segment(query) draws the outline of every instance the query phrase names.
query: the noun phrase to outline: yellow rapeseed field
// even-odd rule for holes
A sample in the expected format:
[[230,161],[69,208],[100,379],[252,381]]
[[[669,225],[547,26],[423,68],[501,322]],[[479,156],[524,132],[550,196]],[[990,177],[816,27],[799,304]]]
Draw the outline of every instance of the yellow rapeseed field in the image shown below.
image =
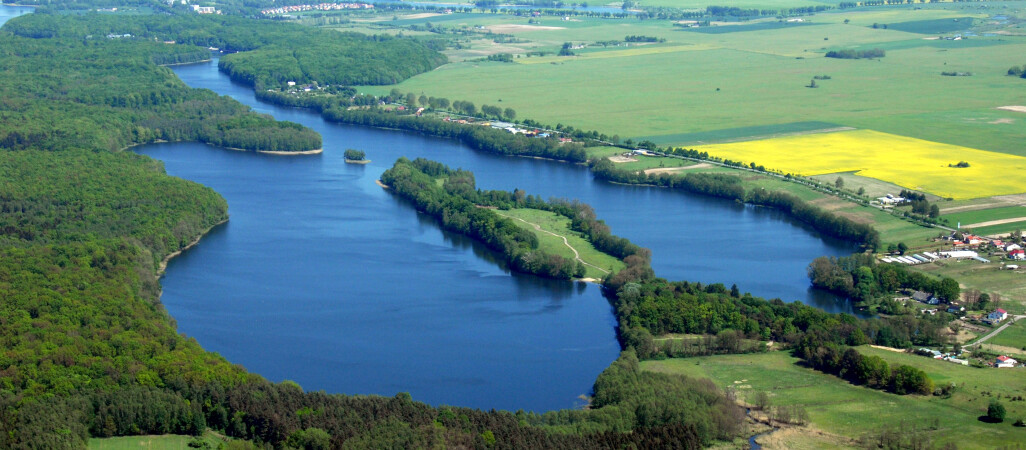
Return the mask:
[[[922,140],[868,130],[853,131],[784,137],[765,140],[700,146],[696,148],[715,156],[756,164],[784,172],[808,176],[832,173],[851,172],[944,197],[965,199],[1026,192],[1026,158],[1017,156]],[[952,168],[947,165],[965,161],[971,165],[967,168]]]

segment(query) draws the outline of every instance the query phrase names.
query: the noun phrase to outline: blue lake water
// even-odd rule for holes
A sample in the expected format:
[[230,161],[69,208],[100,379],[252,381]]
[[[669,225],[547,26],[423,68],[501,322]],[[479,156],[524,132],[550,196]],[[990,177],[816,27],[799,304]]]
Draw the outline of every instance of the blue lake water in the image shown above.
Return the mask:
[[8,20],[15,17],[33,12],[35,8],[20,6],[11,6],[0,4],[0,27]]
[[[330,124],[311,112],[258,103],[249,88],[231,83],[211,62],[173,68],[187,84],[229,95],[263,113],[309,126],[324,135],[324,154],[307,156],[279,156],[229,151],[193,143],[153,144],[135,150],[163,161],[170,174],[211,186],[229,201],[231,220],[168,265],[162,300],[184,334],[197,338],[201,345],[272,380],[292,379],[311,391],[389,395],[409,391],[419,401],[483,408],[543,411],[578,406],[598,374],[618,355],[614,319],[610,306],[596,285],[548,280],[511,273],[486,249],[468,239],[441,231],[435,223],[373,183],[399,157],[425,157],[474,171],[480,188],[523,189],[532,194],[576,198],[591,204],[614,232],[653,250],[653,267],[660,277],[738,286],[757,295],[789,301],[800,300],[829,311],[852,311],[849,303],[811,289],[804,270],[815,256],[850,254],[853,246],[824,237],[777,212],[663,189],[614,185],[594,180],[585,166],[484,154],[450,141],[404,132]],[[343,163],[345,148],[363,149],[373,162],[363,166]]]

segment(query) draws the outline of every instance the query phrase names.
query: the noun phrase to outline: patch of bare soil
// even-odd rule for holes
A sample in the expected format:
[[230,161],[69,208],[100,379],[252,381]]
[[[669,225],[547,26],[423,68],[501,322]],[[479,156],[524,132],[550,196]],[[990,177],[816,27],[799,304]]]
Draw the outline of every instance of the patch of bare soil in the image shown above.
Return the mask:
[[766,435],[756,438],[756,442],[766,449],[818,448],[855,447],[859,443],[853,439],[820,430],[810,426],[802,427],[784,427]]
[[834,211],[848,206],[848,203],[831,196],[828,196],[809,201],[808,203],[812,204],[818,207],[828,211]]
[[609,160],[615,163],[623,163],[634,162],[639,161],[635,158],[622,156],[620,155],[616,155],[608,157]]
[[992,199],[1003,201],[1009,203],[1026,206],[1026,194],[1013,194],[1009,195],[996,196]]
[[711,164],[705,163],[700,163],[693,165],[689,166],[681,167],[659,168],[647,169],[643,172],[646,174],[673,173],[689,170],[708,168],[713,167]]
[[990,124],[1010,124],[1014,123],[1014,120],[1009,118],[1001,118],[996,120],[988,122]]
[[905,353],[905,350],[891,347],[875,345],[870,345],[870,347],[884,350],[889,351],[901,353]]
[[983,344],[982,347],[987,350],[991,350],[998,353],[1007,354],[1021,354],[1026,353],[1022,349],[1013,347],[991,344]]
[[1002,106],[995,109],[1017,112],[1026,113],[1026,106],[1014,105],[1010,105],[1008,106]]

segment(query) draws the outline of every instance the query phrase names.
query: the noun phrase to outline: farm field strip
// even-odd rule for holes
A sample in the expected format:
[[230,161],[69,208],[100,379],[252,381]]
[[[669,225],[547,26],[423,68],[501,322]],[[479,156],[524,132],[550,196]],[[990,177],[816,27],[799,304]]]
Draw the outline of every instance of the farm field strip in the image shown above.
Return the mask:
[[563,57],[559,56],[547,57],[520,58],[516,60],[517,63],[531,65],[558,62],[573,62],[579,60],[588,60],[631,57],[658,54],[711,50],[720,48],[710,44],[687,44],[683,45],[640,47],[632,49],[616,50],[604,50],[582,53],[572,57]]
[[[721,157],[764,165],[777,170],[807,176],[841,172],[848,172],[889,182],[904,187],[956,199],[975,198],[1022,192],[1024,187],[1020,179],[1022,173],[1026,173],[1026,158],[866,130],[844,132],[778,138],[762,141],[708,145],[695,148]],[[970,162],[970,168],[953,168],[948,166],[961,161]]]

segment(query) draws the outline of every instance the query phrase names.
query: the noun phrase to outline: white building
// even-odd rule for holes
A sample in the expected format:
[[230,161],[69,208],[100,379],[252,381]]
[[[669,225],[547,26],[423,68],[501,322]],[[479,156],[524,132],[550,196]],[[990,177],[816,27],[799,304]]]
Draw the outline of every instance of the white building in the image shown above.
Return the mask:
[[1009,357],[1003,355],[998,357],[995,363],[995,367],[1002,368],[1010,368],[1015,367],[1018,363],[1017,361]]

